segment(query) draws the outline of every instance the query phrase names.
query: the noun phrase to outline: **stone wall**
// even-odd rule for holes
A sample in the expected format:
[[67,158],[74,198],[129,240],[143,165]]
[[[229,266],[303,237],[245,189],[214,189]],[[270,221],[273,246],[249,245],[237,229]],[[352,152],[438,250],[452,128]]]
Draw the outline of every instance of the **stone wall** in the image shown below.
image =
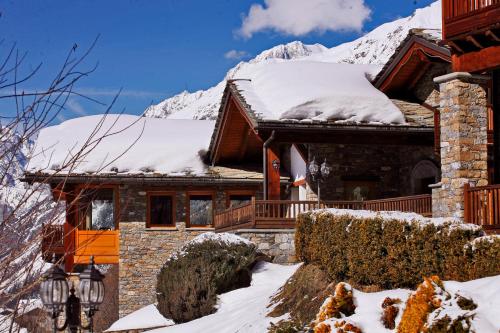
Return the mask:
[[[309,161],[314,157],[321,164],[325,157],[332,168],[330,175],[326,181],[320,185],[321,198],[325,200],[351,200],[349,187],[358,182],[371,184],[372,188],[371,198],[385,198],[412,195],[412,171],[419,162],[427,160],[436,164],[433,146],[369,145],[327,144],[310,144],[309,149]],[[316,184],[308,176],[308,192],[307,196],[309,200],[315,200],[317,189]]]
[[440,145],[441,157],[441,187],[433,189],[433,217],[450,217],[463,218],[464,203],[463,190],[463,184],[468,183],[478,186],[488,185],[487,154],[487,93],[483,86],[489,78],[484,76],[472,75],[468,73],[453,73],[434,79],[440,86],[440,111],[441,141]]
[[176,228],[167,229],[163,228],[150,229],[145,227],[145,222],[129,222],[120,224],[120,256],[119,265],[120,269],[119,278],[119,315],[122,317],[142,307],[150,304],[156,302],[156,296],[155,294],[157,274],[171,253],[182,246],[186,242],[192,239],[198,235],[209,230],[207,229],[186,229],[184,223],[177,223]]
[[251,241],[256,244],[259,251],[271,257],[273,262],[283,264],[295,263],[297,261],[295,253],[295,246],[294,241],[295,233],[295,229],[271,230],[246,229],[234,231],[236,234]]

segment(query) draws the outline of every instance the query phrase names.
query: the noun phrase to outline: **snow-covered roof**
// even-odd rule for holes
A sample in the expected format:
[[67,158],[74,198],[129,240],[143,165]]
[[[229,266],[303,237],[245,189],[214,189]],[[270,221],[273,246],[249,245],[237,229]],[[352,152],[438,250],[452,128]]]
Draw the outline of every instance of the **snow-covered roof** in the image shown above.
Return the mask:
[[251,70],[242,70],[239,74],[241,80],[233,81],[240,93],[256,119],[261,121],[272,120],[290,120],[306,122],[317,121],[325,121],[341,123],[400,124],[405,124],[405,118],[399,109],[381,92],[372,85],[368,77],[380,70],[379,66],[367,65],[339,64],[308,61],[296,61],[292,62],[278,61],[268,61],[251,66]]
[[[156,119],[130,115],[107,114],[82,117],[69,120],[57,125],[42,129],[38,137],[32,157],[29,162],[27,168],[27,172],[86,174],[104,174],[108,173],[117,174],[167,174],[173,176],[198,175],[206,173],[207,167],[203,162],[203,156],[208,147],[214,126],[214,121],[198,120],[182,120]],[[75,156],[80,150],[84,147],[82,156]],[[77,163],[68,165],[70,159],[75,159]]]

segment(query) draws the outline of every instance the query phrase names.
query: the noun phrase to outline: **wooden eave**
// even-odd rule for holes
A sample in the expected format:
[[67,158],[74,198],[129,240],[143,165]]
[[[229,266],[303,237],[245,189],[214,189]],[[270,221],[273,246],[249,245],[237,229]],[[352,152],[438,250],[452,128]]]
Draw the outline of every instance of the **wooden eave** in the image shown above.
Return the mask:
[[451,63],[451,55],[450,50],[444,47],[440,46],[421,37],[413,35],[397,50],[391,59],[374,81],[374,86],[386,94],[402,89],[409,89],[417,83],[419,79],[425,72],[427,67],[433,63],[440,62]]
[[266,121],[258,123],[257,131],[264,137],[275,131],[275,141],[286,143],[326,143],[349,144],[370,144],[393,145],[427,145],[432,146],[434,143],[434,128],[427,126],[376,125],[360,124],[347,124],[327,123],[323,122],[313,123],[286,122],[280,121]]
[[79,174],[62,175],[51,176],[50,180],[45,173],[26,173],[21,181],[29,183],[50,183],[56,189],[60,188],[62,183],[66,186],[77,184],[122,184],[145,185],[178,185],[182,186],[187,185],[234,185],[249,184],[260,185],[262,182],[262,178],[226,178],[218,176],[172,176],[150,175],[132,175],[110,174],[87,175]]
[[213,165],[217,164],[224,157],[224,153],[228,154],[226,150],[231,150],[230,154],[238,156],[232,156],[231,160],[243,160],[248,149],[255,149],[263,144],[262,140],[255,129],[257,121],[249,107],[239,93],[237,88],[230,79],[226,85],[222,99],[221,105],[209,149],[210,160]]

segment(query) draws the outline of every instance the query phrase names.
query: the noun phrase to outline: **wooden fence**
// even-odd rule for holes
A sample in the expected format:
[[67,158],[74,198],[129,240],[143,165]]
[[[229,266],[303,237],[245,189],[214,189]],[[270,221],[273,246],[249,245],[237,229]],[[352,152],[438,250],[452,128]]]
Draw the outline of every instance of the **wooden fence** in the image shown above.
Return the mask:
[[466,222],[481,225],[486,230],[500,230],[500,185],[495,185],[472,187],[468,184],[464,184],[464,218]]

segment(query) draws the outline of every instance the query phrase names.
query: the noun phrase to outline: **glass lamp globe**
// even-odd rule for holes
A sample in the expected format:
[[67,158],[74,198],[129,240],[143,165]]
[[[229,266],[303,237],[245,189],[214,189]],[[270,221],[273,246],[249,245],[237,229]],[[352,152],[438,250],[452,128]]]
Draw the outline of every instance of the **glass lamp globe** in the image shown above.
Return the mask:
[[330,166],[327,162],[326,157],[324,161],[321,165],[321,173],[324,178],[327,178],[329,175],[331,171],[331,167]]
[[42,276],[42,281],[40,287],[40,294],[43,305],[52,312],[54,317],[63,310],[68,298],[69,287],[66,279],[67,275],[58,265],[55,264],[46,272]]
[[318,173],[319,169],[319,167],[315,160],[315,157],[313,157],[313,159],[309,164],[309,168],[308,166],[309,172],[314,179]]
[[90,263],[84,271],[80,275],[80,282],[79,289],[80,301],[81,305],[85,311],[94,311],[98,309],[99,305],[103,302],[105,293],[105,289],[103,281],[104,276],[95,266],[93,257],[91,257]]

